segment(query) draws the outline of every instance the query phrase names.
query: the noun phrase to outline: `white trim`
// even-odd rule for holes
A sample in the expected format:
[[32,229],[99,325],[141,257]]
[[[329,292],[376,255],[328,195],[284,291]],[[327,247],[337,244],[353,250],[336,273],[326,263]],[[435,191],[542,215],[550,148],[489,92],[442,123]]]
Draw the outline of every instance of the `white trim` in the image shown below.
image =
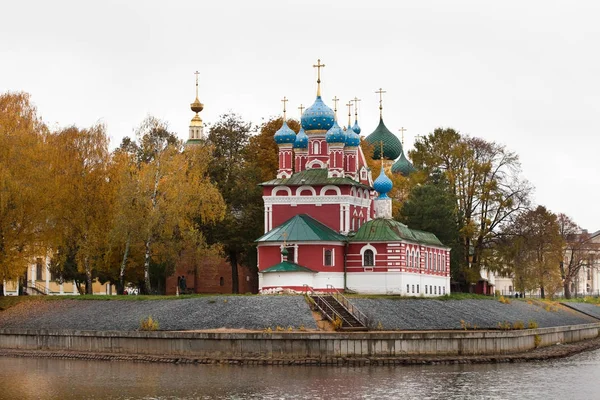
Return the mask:
[[329,190],[333,190],[336,192],[336,196],[342,196],[340,188],[337,186],[331,185],[327,185],[323,187],[322,187],[320,191],[320,196],[326,196],[325,193]]
[[302,192],[306,190],[310,191],[312,196],[316,196],[316,191],[313,186],[307,185],[302,185],[304,186],[299,186],[296,190],[296,196],[300,197]]
[[[327,164],[322,161],[317,159],[314,159],[312,160],[306,164],[306,169],[318,169],[327,168]],[[326,157],[328,156],[324,156],[322,157]]]
[[273,204],[284,205],[289,205],[291,201],[296,204],[306,204],[310,205],[321,204],[338,204],[342,203],[359,207],[371,208],[370,207],[372,199],[363,199],[348,195],[329,195],[325,196],[292,196],[293,200],[288,196],[263,196],[264,206]]
[[[292,192],[289,186],[277,186],[272,189],[271,196],[276,196],[279,191],[284,191],[286,192],[288,197],[291,196],[292,196]],[[288,200],[289,202],[289,199]]]

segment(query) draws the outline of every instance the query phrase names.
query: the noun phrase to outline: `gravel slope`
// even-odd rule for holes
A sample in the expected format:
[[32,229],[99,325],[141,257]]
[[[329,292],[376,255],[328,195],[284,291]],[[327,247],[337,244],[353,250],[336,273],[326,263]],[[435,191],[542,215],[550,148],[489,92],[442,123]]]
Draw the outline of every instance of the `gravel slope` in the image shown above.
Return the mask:
[[137,330],[141,320],[149,316],[158,320],[160,330],[188,330],[225,328],[236,329],[264,329],[271,326],[274,330],[277,326],[298,328],[302,324],[308,329],[316,329],[316,323],[304,298],[300,296],[209,296],[196,298],[176,300],[145,300],[139,301],[123,300],[119,301],[71,300],[37,301],[25,302],[0,313],[0,328],[61,329],[94,330],[122,330],[126,331]]
[[600,319],[600,305],[585,303],[569,302],[568,305],[569,307]]
[[536,322],[539,327],[547,327],[598,322],[599,321],[562,306],[556,306],[550,307],[550,311],[546,310],[543,303],[512,300],[510,304],[504,304],[496,300],[448,300],[444,301],[436,300],[406,299],[353,299],[354,304],[368,316],[374,320],[376,326],[380,321],[384,329],[428,330],[447,329],[461,329],[461,320],[482,329],[490,329],[497,328],[499,322],[508,322],[523,321],[526,326],[530,320]]
[[[234,329],[260,329],[292,326],[296,329],[302,325],[307,329],[317,329],[316,323],[306,302],[302,296],[209,296],[188,299],[166,300],[72,300],[30,301],[21,303],[0,313],[0,328],[54,329],[101,330],[120,330],[127,331],[138,330],[141,319],[151,316],[159,321],[161,330],[192,330],[225,328]],[[597,322],[599,320],[562,306],[549,306],[545,303],[516,300],[512,300],[510,304],[503,304],[496,300],[447,300],[378,298],[374,299],[352,298],[352,302],[375,321],[374,326],[381,322],[383,329],[396,330],[428,330],[461,329],[461,321],[482,329],[497,328],[499,322],[523,321],[526,326],[529,321],[534,321],[541,327],[547,327]],[[585,312],[600,317],[600,307],[579,303],[572,303]]]

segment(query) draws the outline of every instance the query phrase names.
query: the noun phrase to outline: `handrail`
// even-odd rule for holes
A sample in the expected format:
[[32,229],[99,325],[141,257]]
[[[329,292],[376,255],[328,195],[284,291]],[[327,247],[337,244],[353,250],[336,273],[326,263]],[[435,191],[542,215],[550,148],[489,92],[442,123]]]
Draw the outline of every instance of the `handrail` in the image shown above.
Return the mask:
[[[311,294],[321,300],[322,303],[327,306],[328,309],[343,322],[345,322],[348,326],[352,326],[352,324],[338,312],[318,293],[314,291],[314,289],[306,284],[304,284],[305,291],[306,295],[310,289]],[[314,299],[311,299],[313,302],[320,310],[333,324],[334,318],[327,313],[321,306],[318,302],[314,301]]]
[[340,291],[330,284],[327,284],[327,288],[330,289],[337,301],[345,307],[351,315],[352,314],[364,327],[368,327],[369,322],[369,318],[361,311],[348,300],[346,296],[343,295]]
[[44,285],[41,284],[36,281],[37,282],[31,283],[33,282],[27,282],[29,283],[28,287],[37,290],[40,294],[47,295],[48,295],[52,293],[58,293],[52,291]]

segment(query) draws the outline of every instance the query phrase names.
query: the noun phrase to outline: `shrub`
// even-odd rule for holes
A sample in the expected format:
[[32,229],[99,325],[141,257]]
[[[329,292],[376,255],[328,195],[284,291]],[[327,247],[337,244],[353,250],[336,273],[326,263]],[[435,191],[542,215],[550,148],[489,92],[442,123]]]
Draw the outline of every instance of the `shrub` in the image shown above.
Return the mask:
[[332,323],[335,330],[338,330],[342,328],[343,322],[339,316],[336,316],[333,321]]
[[512,326],[512,329],[517,330],[521,330],[525,328],[524,322],[519,320],[520,321],[515,321]]
[[306,329],[304,325],[302,324],[301,324],[298,329],[298,330],[302,331],[306,331]]
[[510,299],[507,298],[503,296],[500,296],[499,298],[499,302],[505,304],[509,304],[511,303]]
[[502,330],[510,330],[511,328],[511,324],[509,322],[505,321],[498,323],[498,328]]
[[534,338],[534,344],[535,348],[539,347],[541,343],[541,337],[539,335],[535,335]]
[[528,329],[537,329],[539,327],[538,323],[532,320],[529,320],[528,325]]
[[383,325],[381,321],[378,321],[378,323],[376,329],[379,330],[384,330],[384,329]]
[[283,329],[285,328],[283,328],[279,326],[277,326],[276,329],[276,331],[280,332],[285,330]]
[[149,316],[146,318],[141,320],[139,329],[142,331],[155,331],[159,329],[159,324],[157,320],[152,318],[153,317]]

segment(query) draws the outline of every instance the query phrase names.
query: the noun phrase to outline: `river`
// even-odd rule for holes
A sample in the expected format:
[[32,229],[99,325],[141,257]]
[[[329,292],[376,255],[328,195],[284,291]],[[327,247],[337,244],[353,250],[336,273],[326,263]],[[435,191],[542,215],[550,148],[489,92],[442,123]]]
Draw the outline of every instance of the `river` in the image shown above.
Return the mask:
[[531,363],[511,364],[374,367],[307,367],[149,364],[143,363],[0,357],[0,399],[269,399],[550,399],[600,399],[600,351],[593,351],[558,360]]

